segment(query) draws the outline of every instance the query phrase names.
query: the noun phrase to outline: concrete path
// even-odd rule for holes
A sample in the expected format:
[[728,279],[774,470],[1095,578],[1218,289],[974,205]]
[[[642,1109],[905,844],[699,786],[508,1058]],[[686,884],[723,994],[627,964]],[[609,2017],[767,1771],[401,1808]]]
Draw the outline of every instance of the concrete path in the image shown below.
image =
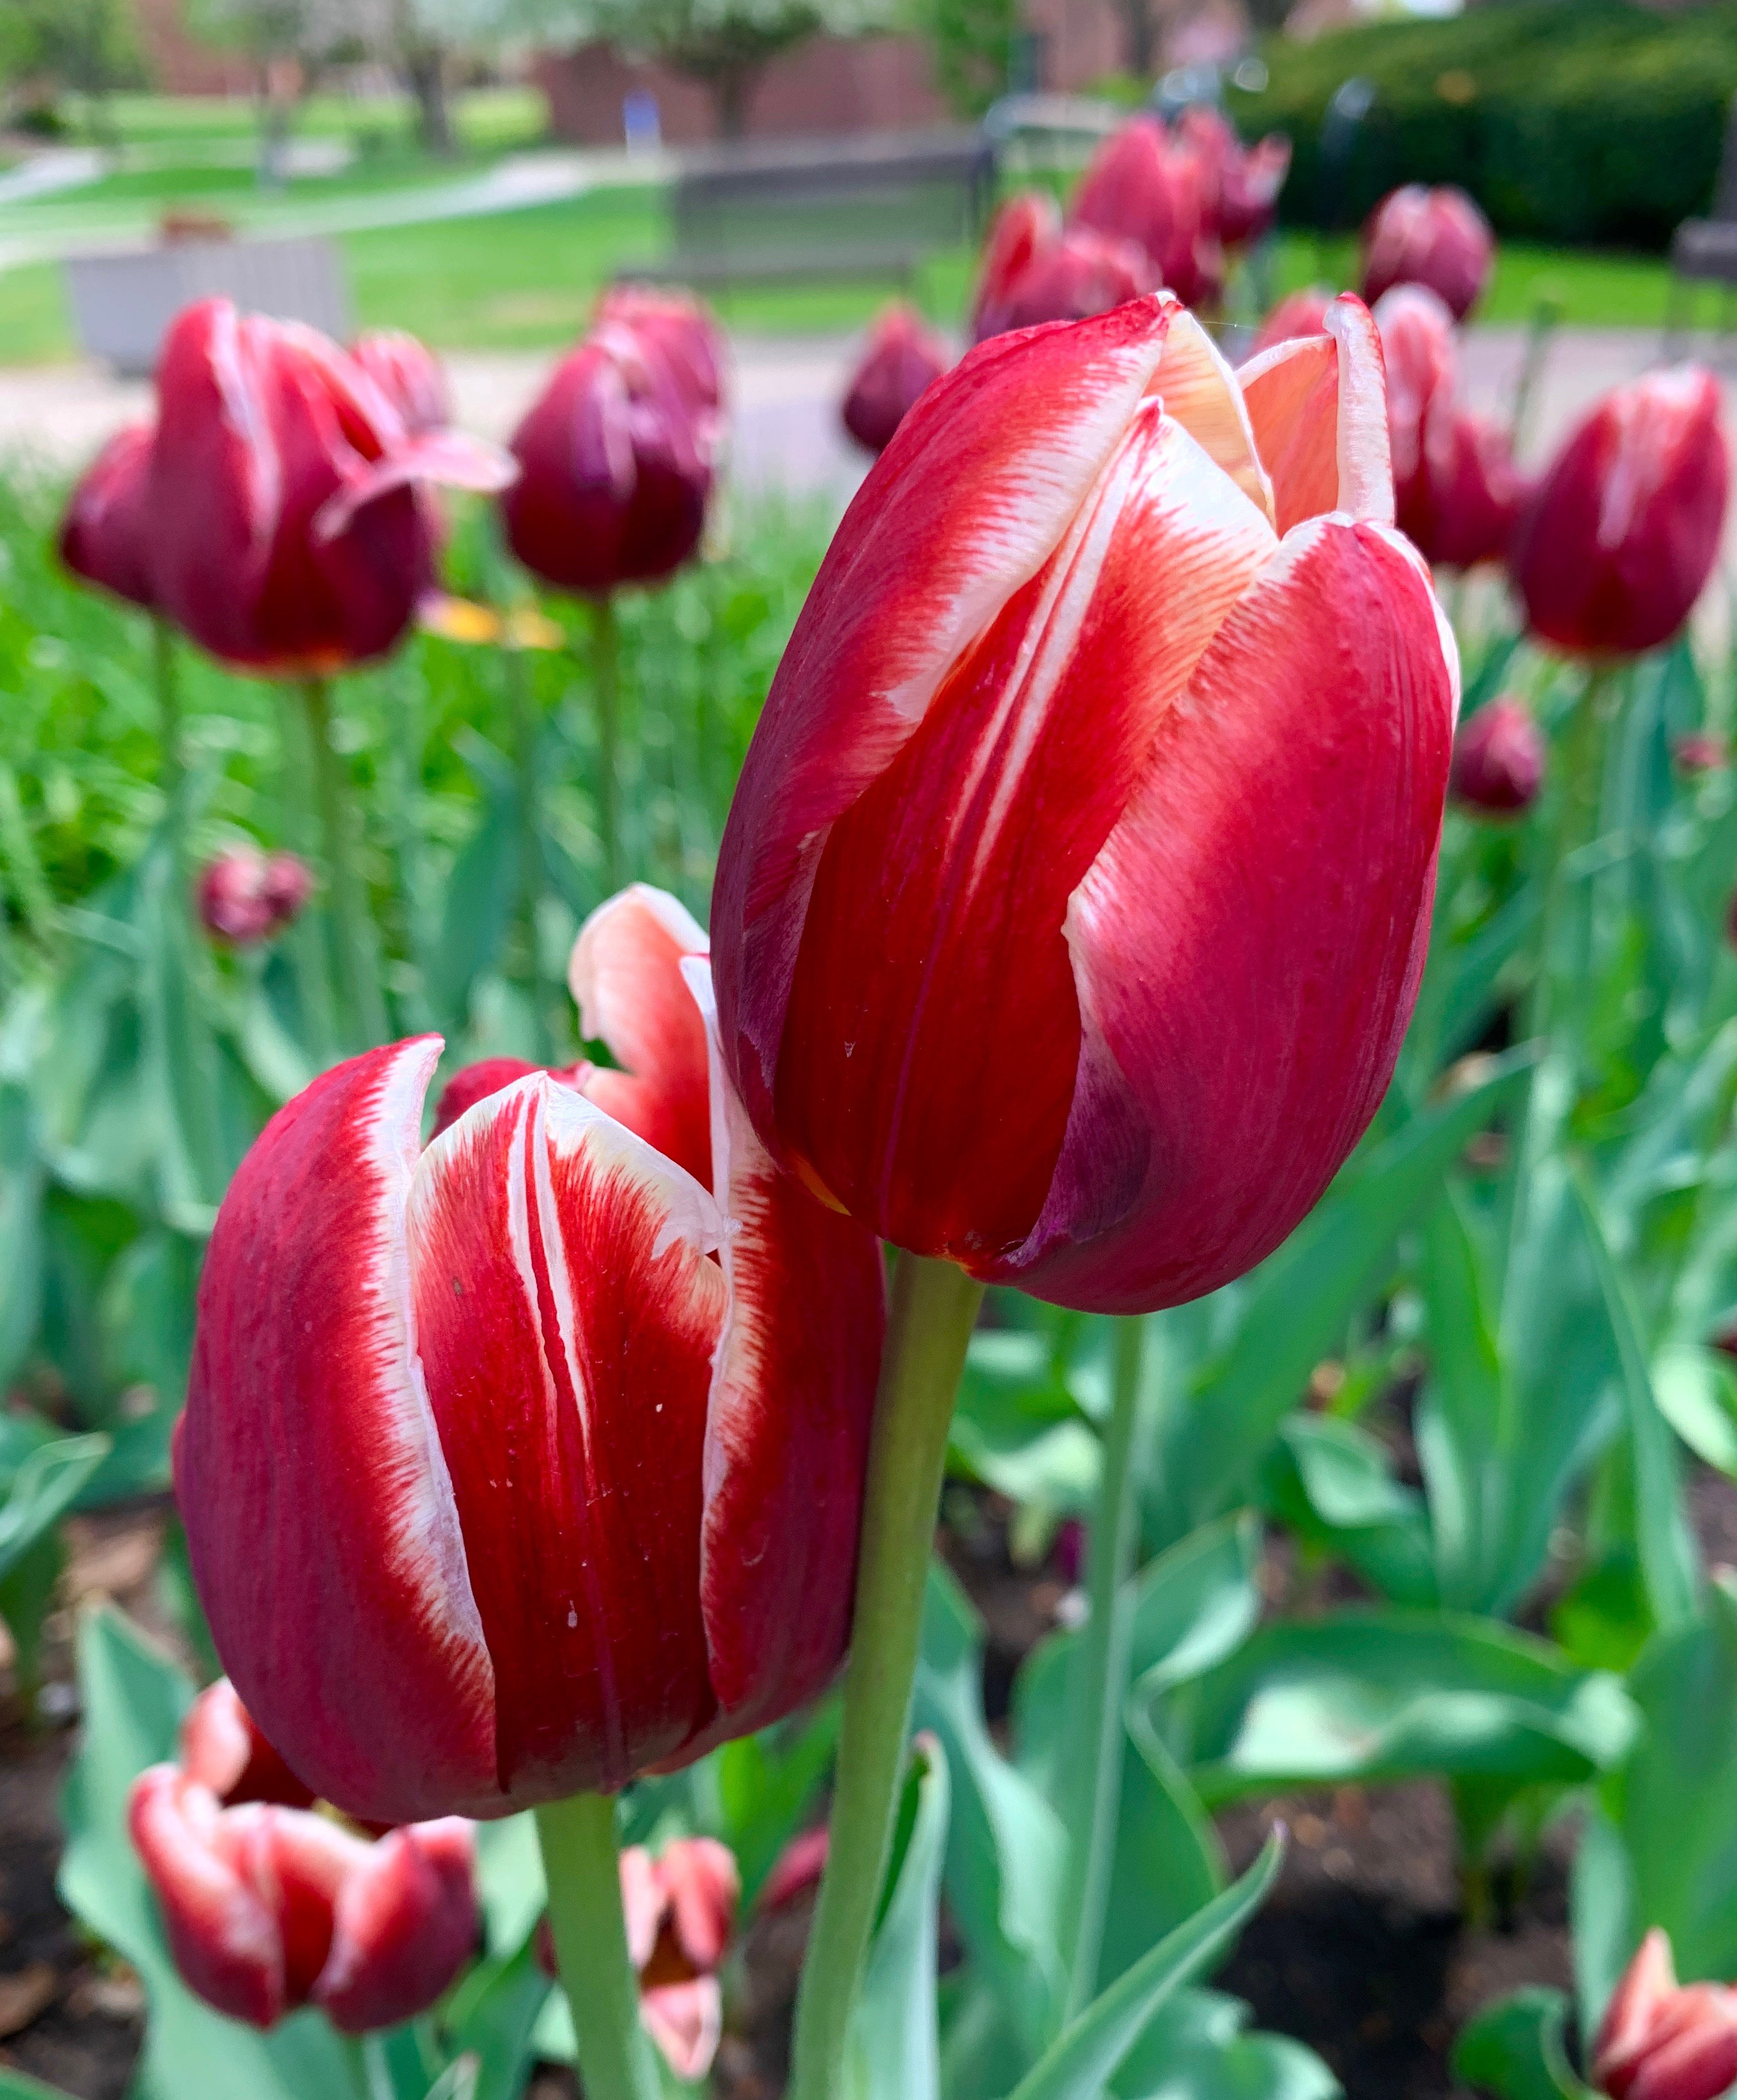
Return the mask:
[[[744,485],[828,497],[842,507],[867,465],[838,426],[837,409],[857,346],[855,338],[743,338],[734,342],[731,460],[735,478]],[[63,473],[89,456],[114,428],[151,412],[151,389],[145,382],[120,382],[89,364],[0,370],[0,457],[25,455]],[[1541,461],[1572,421],[1606,389],[1660,361],[1660,340],[1653,332],[1565,329],[1554,338],[1535,401],[1528,453]],[[505,440],[536,393],[553,360],[551,355],[459,353],[447,358],[461,423],[482,435]],[[1470,332],[1465,355],[1467,390],[1475,404],[1505,415],[1511,407],[1525,345],[1521,331],[1491,328]],[[1724,374],[1729,408],[1737,430],[1737,372],[1727,364]]]

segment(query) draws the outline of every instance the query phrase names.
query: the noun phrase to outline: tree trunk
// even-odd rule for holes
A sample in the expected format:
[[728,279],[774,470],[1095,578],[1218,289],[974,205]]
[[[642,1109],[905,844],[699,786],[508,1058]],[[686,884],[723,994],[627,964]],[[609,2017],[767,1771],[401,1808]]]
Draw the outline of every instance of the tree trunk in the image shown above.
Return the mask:
[[749,109],[762,68],[756,63],[726,66],[717,72],[711,83],[719,136],[729,139],[738,139],[746,134]]
[[440,44],[430,41],[412,42],[405,51],[403,61],[406,79],[417,104],[418,134],[422,148],[431,155],[443,158],[453,157],[456,150],[447,90],[445,53]]
[[1126,63],[1129,71],[1140,79],[1149,78],[1153,70],[1154,42],[1148,0],[1122,0],[1126,33]]

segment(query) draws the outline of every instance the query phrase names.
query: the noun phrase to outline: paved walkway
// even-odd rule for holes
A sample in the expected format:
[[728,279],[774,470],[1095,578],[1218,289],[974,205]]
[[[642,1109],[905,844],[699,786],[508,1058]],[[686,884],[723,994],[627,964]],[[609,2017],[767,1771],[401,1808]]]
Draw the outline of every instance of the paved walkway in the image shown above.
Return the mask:
[[[829,496],[841,505],[862,477],[866,464],[838,427],[837,408],[857,345],[850,337],[805,339],[739,338],[734,343],[732,457],[735,477],[744,485]],[[0,370],[0,457],[24,454],[62,472],[82,461],[118,426],[149,413],[152,391],[146,382],[118,382],[90,364]],[[1660,361],[1660,339],[1653,332],[1564,329],[1554,338],[1532,408],[1528,455],[1543,458],[1568,425],[1604,390]],[[504,440],[537,391],[553,360],[545,354],[456,354],[447,360],[461,422],[482,435]],[[1525,343],[1519,330],[1487,329],[1470,332],[1466,360],[1467,390],[1476,404],[1506,414],[1512,404]],[[1737,430],[1737,370],[1727,364],[1723,374],[1733,429]]]

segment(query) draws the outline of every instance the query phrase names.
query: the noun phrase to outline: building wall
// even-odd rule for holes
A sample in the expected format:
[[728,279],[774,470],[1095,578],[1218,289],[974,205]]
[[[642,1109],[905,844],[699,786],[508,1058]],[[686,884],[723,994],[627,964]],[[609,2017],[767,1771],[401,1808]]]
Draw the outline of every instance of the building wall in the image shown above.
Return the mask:
[[236,52],[215,49],[192,38],[185,29],[182,0],[133,0],[140,46],[148,76],[153,86],[164,93],[192,95],[248,93],[252,87],[251,68]]

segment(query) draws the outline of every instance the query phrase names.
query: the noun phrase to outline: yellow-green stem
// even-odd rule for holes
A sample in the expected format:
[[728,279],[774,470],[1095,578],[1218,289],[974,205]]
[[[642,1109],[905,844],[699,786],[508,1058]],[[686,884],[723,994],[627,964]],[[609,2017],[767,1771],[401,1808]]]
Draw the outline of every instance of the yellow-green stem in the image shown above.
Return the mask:
[[592,663],[597,734],[597,810],[606,893],[613,893],[624,880],[619,827],[619,639],[613,598],[606,593],[593,600]]
[[628,1952],[622,1905],[614,1802],[607,1795],[581,1793],[536,1809],[536,1818],[549,1893],[549,1913],[560,1979],[571,2010],[586,2100],[659,2100],[660,2084],[650,2041],[640,2018],[638,1983]]
[[797,2001],[789,2100],[840,2100],[850,2022],[890,1848],[911,1703],[926,1584],[953,1403],[984,1288],[953,1264],[902,1253],[897,1261],[873,1431],[858,1565],[857,1595],[831,1816],[830,1849]]
[[513,724],[517,779],[519,907],[532,1012],[535,1061],[547,1064],[553,1060],[553,1006],[556,995],[545,978],[537,909],[544,881],[539,765],[540,721],[525,652],[509,641],[504,650]]

